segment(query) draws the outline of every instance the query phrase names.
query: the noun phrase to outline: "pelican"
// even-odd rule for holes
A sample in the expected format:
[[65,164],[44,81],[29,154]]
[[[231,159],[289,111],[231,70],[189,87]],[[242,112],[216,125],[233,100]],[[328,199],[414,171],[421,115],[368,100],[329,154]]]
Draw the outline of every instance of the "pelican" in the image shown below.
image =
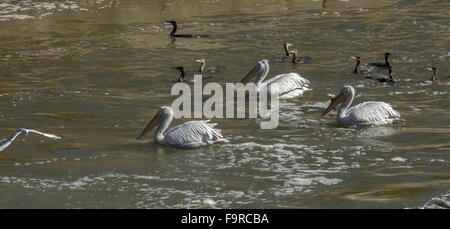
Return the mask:
[[377,71],[376,70],[373,66],[363,65],[361,65],[361,57],[358,56],[354,57],[353,56],[350,58],[355,59],[356,63],[355,67],[353,71],[353,73],[358,74],[367,74],[373,72]]
[[430,207],[428,206],[436,205],[442,208],[446,209],[450,209],[450,202],[446,201],[443,199],[436,197],[434,198],[433,198],[424,205],[421,209],[425,209]]
[[380,68],[389,68],[387,67],[391,65],[390,64],[389,60],[388,60],[391,54],[387,52],[387,54],[386,52],[384,56],[385,58],[385,63],[378,63],[380,62],[370,63],[367,65]]
[[257,62],[253,68],[241,81],[242,84],[248,83],[256,74],[256,78],[255,82],[258,92],[260,91],[262,85],[267,85],[269,95],[276,92],[271,90],[270,84],[276,84],[279,97],[283,99],[292,98],[303,94],[304,91],[309,90],[310,82],[306,79],[302,77],[297,73],[288,73],[275,76],[263,82],[269,71],[269,61],[265,59]]
[[216,66],[205,68],[206,64],[206,60],[205,58],[201,58],[197,60],[194,60],[199,63],[201,63],[200,67],[198,71],[199,72],[206,72],[213,73],[218,71],[226,67],[222,66]]
[[177,22],[175,21],[166,21],[167,23],[171,23],[173,27],[173,28],[170,34],[171,37],[175,37],[192,38],[202,38],[209,37],[209,35],[200,35],[184,34],[176,34],[177,28]]
[[334,99],[321,115],[324,116],[337,106],[339,103],[344,103],[337,108],[337,121],[339,125],[348,126],[360,126],[377,125],[390,124],[400,119],[400,114],[393,109],[391,105],[384,102],[372,101],[366,102],[350,107],[355,95],[355,89],[351,86],[348,85],[343,87],[338,95]]
[[[173,68],[171,69],[175,69],[178,70],[180,73],[180,75],[178,79],[178,82],[185,82],[187,83],[194,82],[194,79],[191,77],[186,77],[186,73],[185,72],[184,67],[180,67],[182,66]],[[213,77],[211,76],[207,76],[209,77],[205,77],[202,79],[209,79]]]
[[158,126],[156,131],[155,138],[158,143],[165,146],[169,146],[179,148],[194,148],[222,142],[228,142],[221,134],[221,130],[214,128],[215,123],[209,123],[210,120],[192,121],[186,122],[171,129],[166,132],[165,131],[173,120],[173,110],[167,106],[162,106],[152,120],[147,125],[137,138],[140,139],[148,133],[149,131]]
[[283,45],[285,53],[286,54],[281,55],[279,58],[275,59],[275,61],[280,62],[289,60],[289,56],[290,58],[291,53],[289,49],[290,46],[292,46],[292,44],[287,42],[286,41]]
[[26,129],[22,128],[20,129],[19,129],[12,135],[7,139],[6,139],[1,142],[0,143],[0,151],[2,151],[8,147],[19,135],[23,133],[23,134],[28,135],[28,133],[34,133],[45,136],[46,137],[54,139],[61,139],[64,137],[51,134],[41,132],[31,129]]
[[311,61],[311,58],[307,56],[305,56],[299,55],[299,53],[297,49],[293,49],[289,52],[294,55],[293,56],[291,62],[292,63],[307,63],[310,59]]

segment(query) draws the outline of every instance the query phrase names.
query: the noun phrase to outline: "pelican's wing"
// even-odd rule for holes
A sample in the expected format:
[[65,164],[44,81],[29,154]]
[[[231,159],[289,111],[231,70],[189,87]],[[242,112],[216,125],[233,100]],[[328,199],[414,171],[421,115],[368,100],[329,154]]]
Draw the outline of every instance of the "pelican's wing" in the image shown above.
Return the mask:
[[264,84],[266,84],[270,87],[270,84],[276,83],[278,86],[278,92],[280,96],[280,97],[284,95],[290,94],[294,92],[299,92],[294,94],[299,95],[303,93],[303,91],[308,90],[310,86],[310,82],[306,79],[302,77],[297,73],[285,73],[287,74],[283,74],[275,76],[265,81]]
[[428,206],[436,205],[442,208],[446,209],[450,209],[450,202],[448,202],[440,198],[436,197],[434,198],[433,198],[425,204],[422,208],[423,209],[430,207]]
[[369,102],[365,102],[354,106],[349,109],[346,114],[348,120],[355,124],[365,124],[369,125],[389,123],[400,118],[400,114],[393,109],[391,105],[384,102],[371,101]]
[[57,139],[61,139],[63,137],[45,133],[30,129],[26,129],[22,128],[20,129],[19,129],[12,135],[7,139],[3,140],[0,144],[0,151],[2,151],[8,147],[16,138],[18,136],[22,133],[27,134],[31,132],[32,133],[34,133],[42,135],[49,138]]
[[164,140],[166,144],[182,148],[191,148],[205,145],[212,144],[219,142],[224,142],[226,141],[221,134],[221,130],[213,128],[218,124],[213,123],[209,123],[209,120],[203,120],[201,121],[190,121],[177,126],[171,129],[165,133]]

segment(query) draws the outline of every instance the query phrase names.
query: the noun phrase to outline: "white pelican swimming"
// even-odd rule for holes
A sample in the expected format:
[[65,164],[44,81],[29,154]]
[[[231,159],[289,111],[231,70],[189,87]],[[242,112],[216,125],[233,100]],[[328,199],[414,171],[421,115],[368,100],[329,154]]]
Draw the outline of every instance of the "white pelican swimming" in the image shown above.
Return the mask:
[[346,126],[355,126],[376,125],[389,124],[400,119],[400,114],[391,107],[391,105],[383,102],[373,101],[366,102],[350,107],[355,95],[355,89],[351,86],[344,86],[341,90],[339,94],[334,98],[330,104],[322,114],[321,116],[324,116],[337,106],[339,103],[344,103],[338,107],[337,112],[337,120],[338,124]]
[[223,142],[228,142],[221,134],[221,130],[213,128],[218,124],[208,123],[210,120],[192,121],[186,122],[171,129],[166,132],[165,131],[170,124],[173,118],[173,110],[167,106],[162,106],[152,120],[148,124],[137,138],[138,139],[142,138],[146,134],[155,127],[158,126],[155,136],[157,142],[162,145],[180,148],[192,148]]
[[269,95],[276,92],[271,90],[270,84],[277,84],[277,90],[280,98],[284,99],[291,98],[302,95],[304,91],[309,90],[310,82],[306,79],[302,77],[297,73],[288,73],[275,76],[263,82],[269,71],[269,61],[265,59],[257,62],[253,69],[241,80],[241,83],[247,83],[256,75],[255,84],[259,92],[261,85],[267,85]]
[[26,134],[27,135],[29,133],[34,133],[45,136],[46,137],[56,139],[62,139],[62,136],[58,136],[37,131],[36,130],[28,129],[20,128],[22,129],[19,129],[11,136],[7,139],[6,139],[1,142],[0,143],[0,151],[2,151],[8,147],[16,138],[18,136],[22,133]]

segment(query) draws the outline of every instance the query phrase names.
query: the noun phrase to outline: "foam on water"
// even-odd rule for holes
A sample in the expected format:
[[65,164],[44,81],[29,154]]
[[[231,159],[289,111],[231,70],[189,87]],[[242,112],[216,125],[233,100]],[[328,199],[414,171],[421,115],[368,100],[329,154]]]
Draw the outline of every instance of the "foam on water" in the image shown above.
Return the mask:
[[53,2],[40,2],[29,0],[23,0],[21,1],[6,1],[0,4],[0,21],[19,20],[36,19],[40,19],[47,16],[52,15],[58,12],[65,11],[72,11],[77,12],[88,11],[94,7],[98,9],[102,9],[119,5],[119,1],[113,0],[100,0],[76,1],[78,2],[68,0]]

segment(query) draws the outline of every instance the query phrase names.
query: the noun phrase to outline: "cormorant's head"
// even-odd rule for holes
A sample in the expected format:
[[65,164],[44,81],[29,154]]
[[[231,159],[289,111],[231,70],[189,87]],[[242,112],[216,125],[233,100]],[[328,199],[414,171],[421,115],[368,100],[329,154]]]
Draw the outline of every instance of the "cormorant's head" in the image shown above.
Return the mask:
[[352,59],[355,59],[356,62],[360,62],[361,57],[359,56],[351,56]]
[[298,50],[297,49],[293,49],[289,51],[291,52],[290,53],[294,55],[298,55]]
[[184,67],[178,66],[180,67],[175,67],[171,69],[176,69],[180,71],[184,71]]
[[437,71],[437,68],[435,67],[431,67],[433,68],[427,68],[427,70],[432,71],[434,73],[438,72]]
[[293,45],[294,44],[288,43],[290,42],[286,42],[283,44],[287,47],[289,47]]
[[206,62],[205,58],[201,58],[196,60],[194,61],[196,62],[205,64],[204,63]]

